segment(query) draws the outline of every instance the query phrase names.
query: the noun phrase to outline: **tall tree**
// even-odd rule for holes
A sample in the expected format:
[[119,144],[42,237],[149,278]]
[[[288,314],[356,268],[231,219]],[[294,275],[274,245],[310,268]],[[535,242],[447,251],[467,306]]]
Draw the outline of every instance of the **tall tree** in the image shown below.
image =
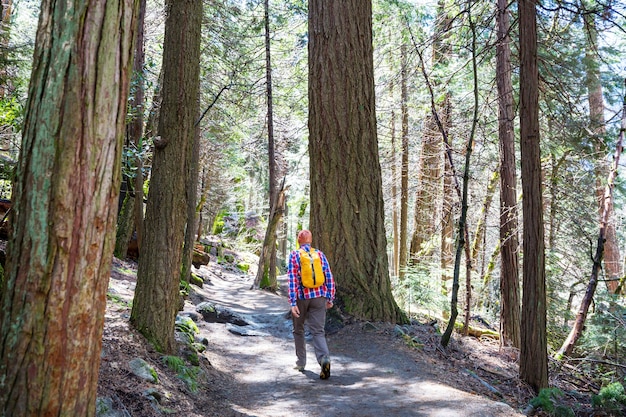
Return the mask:
[[[414,229],[410,244],[410,251],[411,261],[415,262],[417,257],[421,255],[429,255],[434,251],[430,243],[436,229],[437,216],[440,211],[437,206],[440,202],[442,182],[442,171],[444,155],[440,129],[435,118],[431,113],[427,118],[424,124],[423,135],[423,141],[418,171],[418,187],[415,199]],[[434,68],[438,66],[445,66],[448,58],[449,50],[446,40],[451,21],[447,14],[444,0],[439,0],[437,7],[437,17],[433,37],[431,66]],[[436,102],[437,108],[432,110],[441,114],[440,122],[444,121],[443,115],[450,111],[444,107],[450,104],[447,95],[443,94],[441,99]],[[431,82],[435,89],[441,84],[441,80],[433,76]]]
[[401,156],[400,219],[399,269],[399,276],[401,280],[405,277],[408,260],[408,199],[409,189],[408,185],[409,175],[409,155],[408,90],[407,86],[408,80],[407,46],[404,42],[401,46],[401,121],[402,149]]
[[146,10],[146,0],[140,0],[135,43],[135,48],[131,89],[129,120],[126,131],[127,141],[126,146],[135,151],[129,154],[134,155],[128,162],[134,167],[134,176],[128,173],[123,174],[124,186],[126,191],[118,217],[117,236],[114,255],[121,258],[126,257],[129,242],[134,231],[136,235],[137,247],[141,246],[143,215],[143,167],[142,152],[144,116],[144,101],[145,77],[143,69],[145,59],[144,52],[144,22]]
[[187,178],[191,152],[196,132],[195,122],[199,113],[198,109],[200,41],[202,15],[202,2],[198,0],[168,0],[166,4],[167,14],[163,53],[163,67],[162,101],[158,130],[159,136],[155,137],[151,179],[144,224],[144,237],[138,265],[137,282],[131,315],[131,323],[160,351],[170,353],[174,351],[174,320],[179,307],[179,288],[183,243],[187,218]]
[[107,290],[114,242],[121,163],[121,155],[132,54],[132,41],[138,2],[131,0],[87,0],[60,2],[44,0],[41,5],[39,22],[20,157],[12,199],[15,215],[0,309],[0,414],[8,416],[94,416]]
[[592,271],[589,282],[578,312],[577,313],[575,322],[567,338],[558,352],[556,357],[560,359],[564,355],[570,355],[575,345],[582,333],[589,308],[592,302],[597,285],[605,246],[607,227],[609,219],[609,215],[612,209],[612,202],[613,190],[618,172],[619,162],[622,150],[622,144],[624,140],[624,133],[626,130],[626,96],[625,98],[622,113],[622,122],[619,137],[613,159],[613,164],[610,170],[603,197],[603,209],[600,222],[600,227],[595,254],[593,260]]
[[373,66],[372,25],[372,6],[370,0],[362,1],[353,0],[330,2],[322,0],[310,0],[309,5],[309,139],[311,198],[311,218],[310,225],[314,238],[313,244],[320,247],[328,257],[337,279],[339,303],[347,312],[361,319],[391,321],[404,321],[405,317],[396,304],[391,291],[384,224],[381,170],[379,160],[376,125]]
[[546,312],[545,245],[544,241],[542,185],[539,125],[537,47],[536,9],[535,0],[518,0],[520,34],[520,120],[521,166],[523,201],[523,287],[520,359],[520,377],[525,381],[537,392],[541,389],[548,387]]
[[269,0],[264,0],[264,9],[265,43],[266,75],[267,120],[268,144],[269,180],[269,212],[274,215],[280,213],[278,218],[270,216],[268,222],[268,231],[272,229],[269,225],[272,221],[276,222],[271,233],[266,233],[262,250],[263,256],[259,257],[258,275],[256,280],[262,288],[275,289],[278,287],[276,274],[276,257],[277,253],[276,242],[276,233],[282,216],[283,208],[274,206],[280,202],[284,203],[284,199],[278,199],[277,176],[278,166],[275,154],[275,146],[273,112],[272,65],[271,67],[271,41],[269,10]]
[[584,62],[587,75],[586,82],[588,94],[590,131],[593,135],[593,141],[598,161],[596,169],[596,192],[600,218],[605,215],[604,211],[608,209],[605,233],[604,254],[604,267],[607,279],[606,284],[609,292],[614,293],[618,290],[619,280],[622,274],[620,250],[618,245],[613,211],[613,199],[605,200],[605,187],[603,182],[609,173],[609,165],[605,158],[607,150],[603,140],[606,133],[604,110],[603,90],[600,81],[598,47],[598,33],[594,13],[583,13],[585,31],[587,36],[586,52]]
[[513,89],[511,79],[510,20],[507,0],[497,0],[497,31],[498,35],[496,49],[496,77],[498,92],[498,127],[500,158],[500,239],[501,268],[500,273],[500,324],[501,344],[506,345],[510,344],[516,347],[520,348],[520,315],[519,292],[518,225],[515,152],[514,111]]

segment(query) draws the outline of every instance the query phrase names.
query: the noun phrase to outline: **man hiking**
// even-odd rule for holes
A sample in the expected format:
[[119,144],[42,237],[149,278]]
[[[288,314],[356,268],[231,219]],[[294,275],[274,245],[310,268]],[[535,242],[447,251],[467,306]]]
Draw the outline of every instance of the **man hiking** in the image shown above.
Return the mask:
[[311,247],[312,235],[309,230],[303,230],[298,233],[297,239],[300,247],[290,253],[288,265],[289,297],[293,322],[293,331],[297,360],[295,369],[303,373],[306,363],[306,351],[304,326],[306,321],[310,332],[316,358],[321,367],[320,379],[326,379],[330,378],[330,358],[324,330],[326,314],[326,310],[333,306],[335,295],[335,282],[326,256],[319,250]]

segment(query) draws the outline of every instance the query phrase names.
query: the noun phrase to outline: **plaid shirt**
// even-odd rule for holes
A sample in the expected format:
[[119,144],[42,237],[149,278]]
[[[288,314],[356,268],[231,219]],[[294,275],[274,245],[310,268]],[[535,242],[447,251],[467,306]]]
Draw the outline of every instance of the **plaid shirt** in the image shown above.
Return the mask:
[[[299,250],[295,250],[290,253],[288,265],[289,299],[291,306],[296,306],[296,299],[309,299],[321,297],[326,297],[329,301],[333,302],[335,297],[335,282],[327,259],[323,253],[318,250],[323,270],[325,277],[325,281],[323,285],[317,288],[307,288],[302,286],[300,279],[301,275],[300,268],[300,255]],[[310,243],[301,246],[302,249],[309,250],[311,249]]]

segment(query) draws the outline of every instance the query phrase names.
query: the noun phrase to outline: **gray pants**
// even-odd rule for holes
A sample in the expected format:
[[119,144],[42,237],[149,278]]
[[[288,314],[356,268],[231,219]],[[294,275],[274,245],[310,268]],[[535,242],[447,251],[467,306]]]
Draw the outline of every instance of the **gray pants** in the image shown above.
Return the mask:
[[298,366],[306,366],[306,356],[305,331],[304,327],[306,322],[312,337],[312,342],[314,349],[316,358],[319,364],[324,356],[329,356],[329,352],[326,340],[324,327],[326,314],[326,300],[325,296],[311,299],[298,299],[297,304],[300,314],[299,318],[293,317],[293,332]]

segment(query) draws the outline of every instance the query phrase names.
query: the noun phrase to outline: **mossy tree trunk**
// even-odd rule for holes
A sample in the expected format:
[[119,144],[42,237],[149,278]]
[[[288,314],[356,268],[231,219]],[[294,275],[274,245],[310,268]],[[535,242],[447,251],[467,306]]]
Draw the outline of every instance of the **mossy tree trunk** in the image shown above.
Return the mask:
[[313,246],[321,249],[327,256],[336,279],[339,305],[348,313],[361,319],[397,322],[407,320],[393,299],[389,274],[384,219],[381,172],[376,128],[373,63],[372,28],[372,1],[349,0],[340,2],[310,0],[309,6],[309,141],[311,196],[311,219],[310,226],[313,236]]
[[131,315],[131,322],[160,352],[171,353],[175,351],[174,324],[179,305],[179,290],[183,245],[187,215],[187,188],[190,157],[196,130],[195,124],[199,111],[198,102],[199,80],[200,40],[202,13],[202,2],[198,0],[168,0],[166,4],[168,15],[165,25],[163,68],[162,101],[152,166],[152,172],[144,225],[144,235],[138,265],[137,283]]
[[132,55],[132,43],[138,2],[134,0],[104,1],[89,0],[58,2],[43,0],[41,8],[20,156],[13,195],[14,220],[0,310],[0,416],[94,416],[107,291],[114,243],[120,181],[121,156]]

